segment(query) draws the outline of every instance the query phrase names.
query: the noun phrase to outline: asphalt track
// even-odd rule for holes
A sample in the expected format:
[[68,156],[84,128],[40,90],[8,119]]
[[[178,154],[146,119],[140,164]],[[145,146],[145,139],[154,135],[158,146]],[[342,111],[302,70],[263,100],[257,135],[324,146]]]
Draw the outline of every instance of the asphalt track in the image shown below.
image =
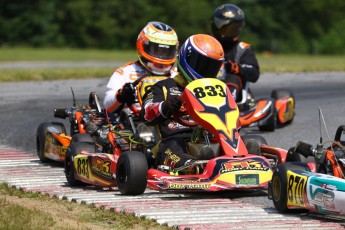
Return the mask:
[[[81,103],[85,103],[90,91],[96,92],[102,97],[108,78],[99,79],[11,83],[0,83],[0,90],[0,160],[0,181],[5,181],[15,186],[24,188],[29,191],[39,191],[65,199],[101,205],[105,202],[107,207],[116,210],[126,210],[171,226],[198,228],[229,228],[235,224],[238,229],[259,228],[287,228],[298,227],[320,229],[344,229],[344,218],[337,219],[310,214],[303,214],[289,216],[276,213],[270,200],[268,200],[265,192],[253,192],[205,194],[162,194],[152,191],[146,191],[144,195],[137,198],[128,198],[121,196],[122,202],[116,201],[119,193],[115,191],[101,191],[93,189],[74,190],[67,187],[61,166],[40,164],[35,154],[35,134],[39,123],[47,121],[62,121],[53,117],[53,108],[58,107],[68,107],[72,105],[71,87],[73,87],[76,97]],[[332,139],[335,131],[339,125],[344,124],[345,104],[345,73],[287,73],[285,74],[262,74],[260,79],[252,88],[256,98],[269,97],[272,89],[283,88],[288,88],[292,90],[296,99],[296,114],[294,122],[289,126],[280,128],[273,132],[260,133],[257,128],[242,129],[241,133],[259,133],[267,139],[268,144],[284,148],[292,147],[299,140],[315,144],[320,140],[319,108],[322,109],[328,133]],[[327,132],[323,126],[321,130],[324,142],[327,140]],[[187,211],[200,218],[193,218],[181,211]],[[26,173],[21,173],[22,166],[26,168]]]

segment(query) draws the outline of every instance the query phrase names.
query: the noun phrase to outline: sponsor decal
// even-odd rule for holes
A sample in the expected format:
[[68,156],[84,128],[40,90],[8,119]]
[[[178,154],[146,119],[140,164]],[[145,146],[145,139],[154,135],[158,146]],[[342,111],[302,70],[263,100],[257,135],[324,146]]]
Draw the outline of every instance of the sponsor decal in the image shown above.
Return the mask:
[[110,171],[111,162],[107,160],[103,159],[99,157],[93,157],[92,159],[91,170],[94,174],[106,179],[112,179],[112,175],[113,175]]
[[243,170],[251,170],[268,171],[269,169],[269,168],[264,166],[262,163],[263,162],[247,160],[249,161],[233,162],[229,161],[222,164],[222,167],[220,171],[221,174],[231,172]]
[[259,175],[257,174],[240,174],[236,175],[236,185],[241,186],[246,186],[259,185]]
[[166,189],[170,189],[187,190],[191,190],[196,189],[194,190],[204,189],[208,189],[210,186],[210,184],[187,184],[171,183],[167,183],[165,187]]
[[313,191],[313,185],[311,185],[309,186],[310,190],[310,196],[312,200],[311,203],[315,205],[320,209],[320,208],[335,209],[334,200],[335,196],[333,192],[319,187],[317,188]]

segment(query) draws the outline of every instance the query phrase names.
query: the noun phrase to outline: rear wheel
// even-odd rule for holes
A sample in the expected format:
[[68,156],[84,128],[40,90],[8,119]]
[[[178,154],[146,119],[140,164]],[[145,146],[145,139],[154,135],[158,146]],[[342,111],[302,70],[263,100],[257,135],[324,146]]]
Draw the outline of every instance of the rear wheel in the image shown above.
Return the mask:
[[144,193],[147,185],[147,177],[148,165],[146,157],[143,153],[135,151],[126,151],[121,154],[117,163],[116,171],[116,175],[117,185],[119,190],[121,194],[126,195],[138,195]]
[[272,197],[275,208],[280,212],[292,212],[292,210],[289,210],[287,206],[287,198],[288,200],[287,187],[288,182],[287,179],[287,171],[290,170],[303,170],[310,171],[310,170],[307,164],[298,162],[288,162],[290,163],[286,163],[278,164],[278,165],[274,171],[272,178]]
[[73,136],[71,142],[72,143],[79,142],[83,142],[94,143],[94,139],[88,134],[76,134],[74,135]]
[[243,136],[242,137],[242,138],[247,149],[248,153],[261,156],[261,145],[263,144],[267,145],[267,142],[265,138],[259,135],[251,134],[247,134]]
[[295,162],[310,163],[315,162],[315,158],[314,156],[310,156],[306,157],[299,153],[295,151],[295,147],[291,147],[288,151],[288,153],[286,157],[286,162]]
[[[284,123],[288,124],[292,123],[293,119],[294,119],[295,111],[295,98],[293,94],[290,90],[284,89],[280,89],[276,90],[273,90],[270,96],[276,100],[277,100],[285,98],[293,98],[293,103],[289,105],[289,104],[287,105],[289,110],[290,110],[290,118]],[[288,110],[287,112],[289,112]]]
[[46,140],[46,136],[49,131],[48,132],[48,128],[51,129],[57,129],[55,130],[61,133],[67,133],[63,124],[59,122],[47,122],[45,123],[41,123],[38,128],[36,134],[36,148],[37,154],[41,162],[45,163],[50,161],[50,159],[46,157],[45,157],[44,153],[46,148],[47,141]]
[[76,180],[75,176],[74,157],[78,155],[81,151],[95,152],[95,144],[91,143],[81,142],[73,142],[75,143],[71,143],[67,150],[64,167],[65,169],[65,174],[68,184],[72,187],[85,185],[86,184],[78,180]]

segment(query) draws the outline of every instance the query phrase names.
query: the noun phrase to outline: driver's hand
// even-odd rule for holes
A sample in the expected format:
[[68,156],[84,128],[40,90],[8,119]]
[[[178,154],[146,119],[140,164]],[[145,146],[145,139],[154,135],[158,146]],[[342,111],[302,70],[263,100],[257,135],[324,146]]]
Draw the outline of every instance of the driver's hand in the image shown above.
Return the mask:
[[181,97],[179,96],[173,96],[169,95],[168,99],[162,103],[161,108],[162,115],[165,117],[170,117],[179,110],[182,104]]
[[117,94],[116,95],[117,100],[121,103],[125,103],[129,106],[135,102],[135,88],[132,83],[125,83],[122,88],[118,90]]

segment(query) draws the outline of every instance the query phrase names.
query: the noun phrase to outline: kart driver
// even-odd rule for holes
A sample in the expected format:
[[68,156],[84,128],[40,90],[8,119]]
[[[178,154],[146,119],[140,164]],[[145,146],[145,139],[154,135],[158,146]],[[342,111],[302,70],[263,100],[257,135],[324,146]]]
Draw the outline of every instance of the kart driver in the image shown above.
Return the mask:
[[176,74],[173,68],[176,59],[178,44],[178,38],[176,33],[173,28],[168,25],[161,22],[154,21],[148,23],[139,34],[137,40],[136,44],[138,56],[138,61],[128,63],[114,71],[107,85],[107,90],[106,90],[103,104],[108,113],[119,113],[125,105],[129,106],[133,104],[137,99],[135,86],[132,84],[135,80],[150,76],[172,76]]
[[[158,82],[152,86],[144,100],[141,111],[141,119],[154,125],[161,137],[161,141],[158,147],[157,156],[157,164],[168,166],[172,169],[184,166],[188,166],[195,159],[192,155],[188,154],[185,139],[183,136],[191,138],[192,128],[184,126],[176,122],[172,117],[180,109],[182,101],[180,97],[186,85],[193,80],[203,78],[216,78],[221,66],[224,61],[224,53],[221,45],[213,36],[202,34],[197,34],[188,38],[180,50],[177,62],[177,66],[179,74],[173,77]],[[193,166],[189,167],[195,172]],[[209,159],[215,156],[208,156]]]
[[233,4],[223,4],[215,9],[212,19],[212,23],[211,24],[213,36],[220,42],[224,50],[226,62],[221,70],[221,75],[219,78],[227,84],[232,92],[234,99],[238,102],[242,100],[241,93],[247,82],[256,82],[258,79],[260,74],[258,62],[256,58],[254,50],[250,44],[240,41],[239,37],[245,24],[245,16],[243,11],[237,6]]

